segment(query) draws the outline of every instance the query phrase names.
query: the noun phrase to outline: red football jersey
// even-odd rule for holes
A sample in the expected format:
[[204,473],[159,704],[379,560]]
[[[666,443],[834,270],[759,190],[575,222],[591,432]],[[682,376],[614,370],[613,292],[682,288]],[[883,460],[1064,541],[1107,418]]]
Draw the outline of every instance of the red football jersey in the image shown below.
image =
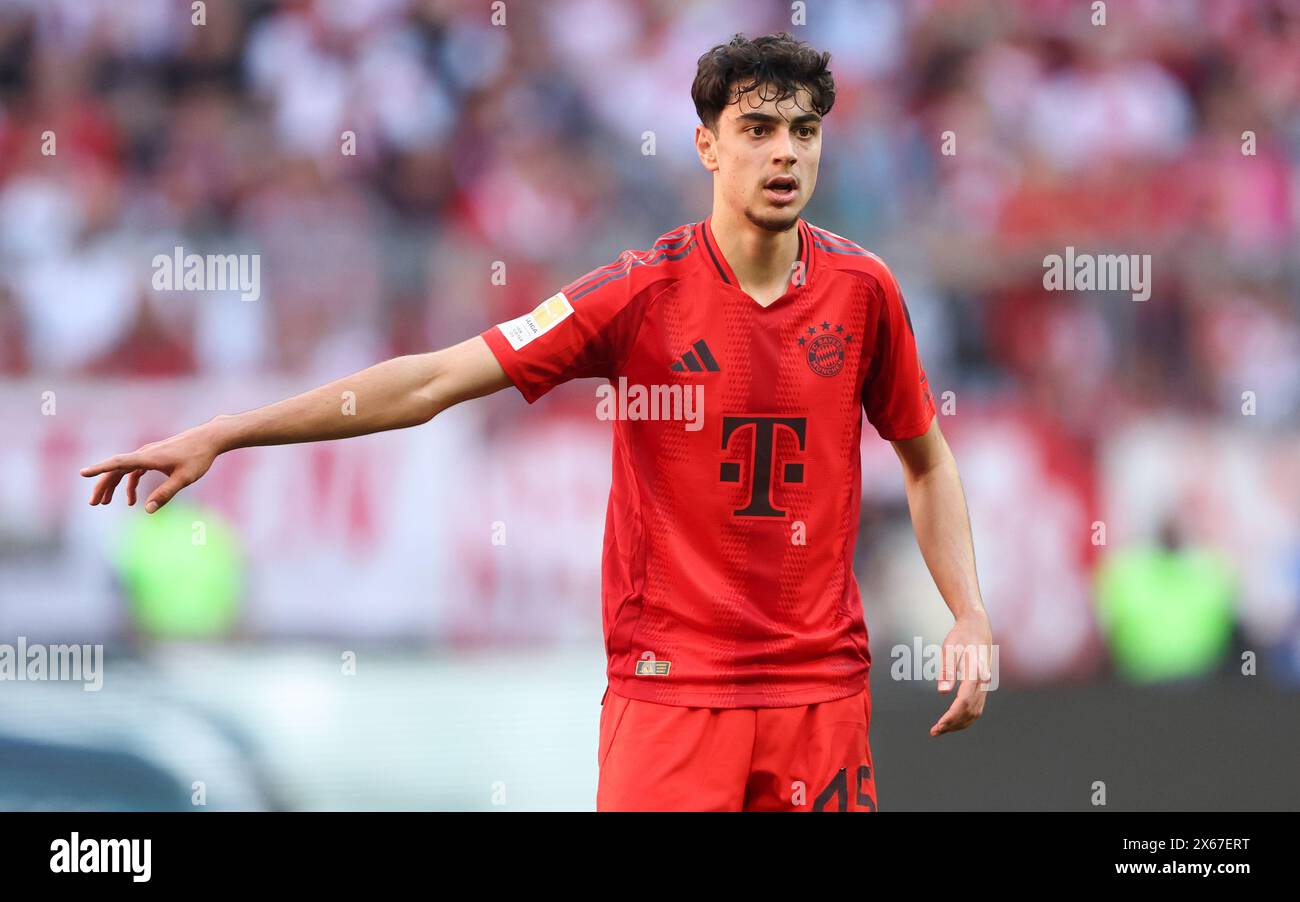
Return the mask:
[[769,707],[814,704],[862,691],[870,664],[867,632],[852,560],[859,520],[861,485],[859,450],[863,413],[885,440],[907,439],[926,433],[935,411],[900,288],[882,260],[848,240],[799,220],[799,256],[785,294],[765,308],[743,292],[711,233],[710,218],[666,232],[649,250],[626,250],[612,263],[571,282],[529,314],[481,333],[507,374],[530,404],[569,378],[600,377],[596,414],[613,418],[613,471],[604,538],[602,600],[609,687],[620,695],[652,702],[702,707]]

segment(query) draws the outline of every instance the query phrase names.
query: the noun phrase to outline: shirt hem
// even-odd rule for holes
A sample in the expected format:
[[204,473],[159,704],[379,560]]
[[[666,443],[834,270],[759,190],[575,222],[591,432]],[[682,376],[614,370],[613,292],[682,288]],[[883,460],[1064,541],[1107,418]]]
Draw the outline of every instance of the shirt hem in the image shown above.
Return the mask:
[[869,687],[868,675],[865,671],[860,677],[831,684],[824,684],[782,694],[782,701],[773,701],[771,692],[724,690],[655,685],[648,681],[642,682],[623,677],[608,676],[607,691],[634,700],[681,707],[726,708],[775,708],[804,706],[834,701],[853,696]]
[[906,428],[878,431],[882,439],[889,441],[901,441],[919,437],[927,433],[930,425],[937,414],[932,410],[925,418],[908,425]]
[[545,393],[536,391],[522,376],[518,371],[507,350],[509,346],[507,339],[501,334],[499,326],[495,325],[479,333],[511,382],[527,403],[531,405]]

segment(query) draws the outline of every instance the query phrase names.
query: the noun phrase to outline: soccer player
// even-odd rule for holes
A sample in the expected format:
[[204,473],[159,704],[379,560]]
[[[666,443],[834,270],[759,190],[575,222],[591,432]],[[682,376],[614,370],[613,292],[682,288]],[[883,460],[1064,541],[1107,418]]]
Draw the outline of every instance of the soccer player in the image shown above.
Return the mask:
[[[299,396],[239,415],[225,416],[81,471],[98,477],[90,503],[107,505],[124,477],[129,505],[144,471],[159,470],[168,476],[144,504],[150,514],[204,474],[218,455],[233,448],[342,438],[425,423],[450,406],[514,385],[530,404],[566,380],[593,376],[619,387],[614,419],[613,473],[604,540],[602,599],[608,682],[600,717],[598,810],[876,810],[875,774],[869,744],[868,636],[852,562],[860,509],[860,443],[863,415],[898,454],[918,546],[956,623],[946,637],[939,692],[952,692],[958,652],[991,648],[990,626],[978,587],[968,515],[955,461],[942,435],[900,287],[883,261],[858,245],[800,218],[815,188],[822,145],[822,120],[835,100],[828,55],[782,34],[718,45],[700,58],[692,94],[701,122],[694,135],[698,157],[713,177],[712,212],[571,281],[532,311],[438,352],[398,357]],[[967,665],[956,697],[930,734],[962,730],[982,714],[988,672]],[[341,416],[337,400],[343,391],[356,392],[356,415]]]

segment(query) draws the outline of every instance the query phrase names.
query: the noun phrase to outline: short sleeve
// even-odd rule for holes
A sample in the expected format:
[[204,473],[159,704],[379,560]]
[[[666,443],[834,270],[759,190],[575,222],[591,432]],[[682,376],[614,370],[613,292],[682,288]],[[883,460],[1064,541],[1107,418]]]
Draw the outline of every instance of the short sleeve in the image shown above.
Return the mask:
[[876,282],[879,287],[878,315],[871,352],[872,357],[862,391],[862,403],[867,418],[884,440],[895,441],[918,437],[927,431],[936,412],[928,382],[919,354],[908,309],[894,276],[884,267]]
[[591,272],[567,285],[526,314],[491,327],[481,334],[507,374],[528,403],[532,403],[555,387],[574,378],[609,377],[618,351],[618,324],[630,301],[630,282],[625,271],[613,266]]

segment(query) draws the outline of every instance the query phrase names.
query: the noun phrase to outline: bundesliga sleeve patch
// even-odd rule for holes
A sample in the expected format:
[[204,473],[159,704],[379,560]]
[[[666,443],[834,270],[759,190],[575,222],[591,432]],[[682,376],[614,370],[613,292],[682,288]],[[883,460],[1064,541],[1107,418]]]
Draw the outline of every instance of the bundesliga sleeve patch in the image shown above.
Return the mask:
[[529,313],[497,326],[516,352],[530,342],[548,331],[573,313],[574,309],[563,292],[557,292]]

